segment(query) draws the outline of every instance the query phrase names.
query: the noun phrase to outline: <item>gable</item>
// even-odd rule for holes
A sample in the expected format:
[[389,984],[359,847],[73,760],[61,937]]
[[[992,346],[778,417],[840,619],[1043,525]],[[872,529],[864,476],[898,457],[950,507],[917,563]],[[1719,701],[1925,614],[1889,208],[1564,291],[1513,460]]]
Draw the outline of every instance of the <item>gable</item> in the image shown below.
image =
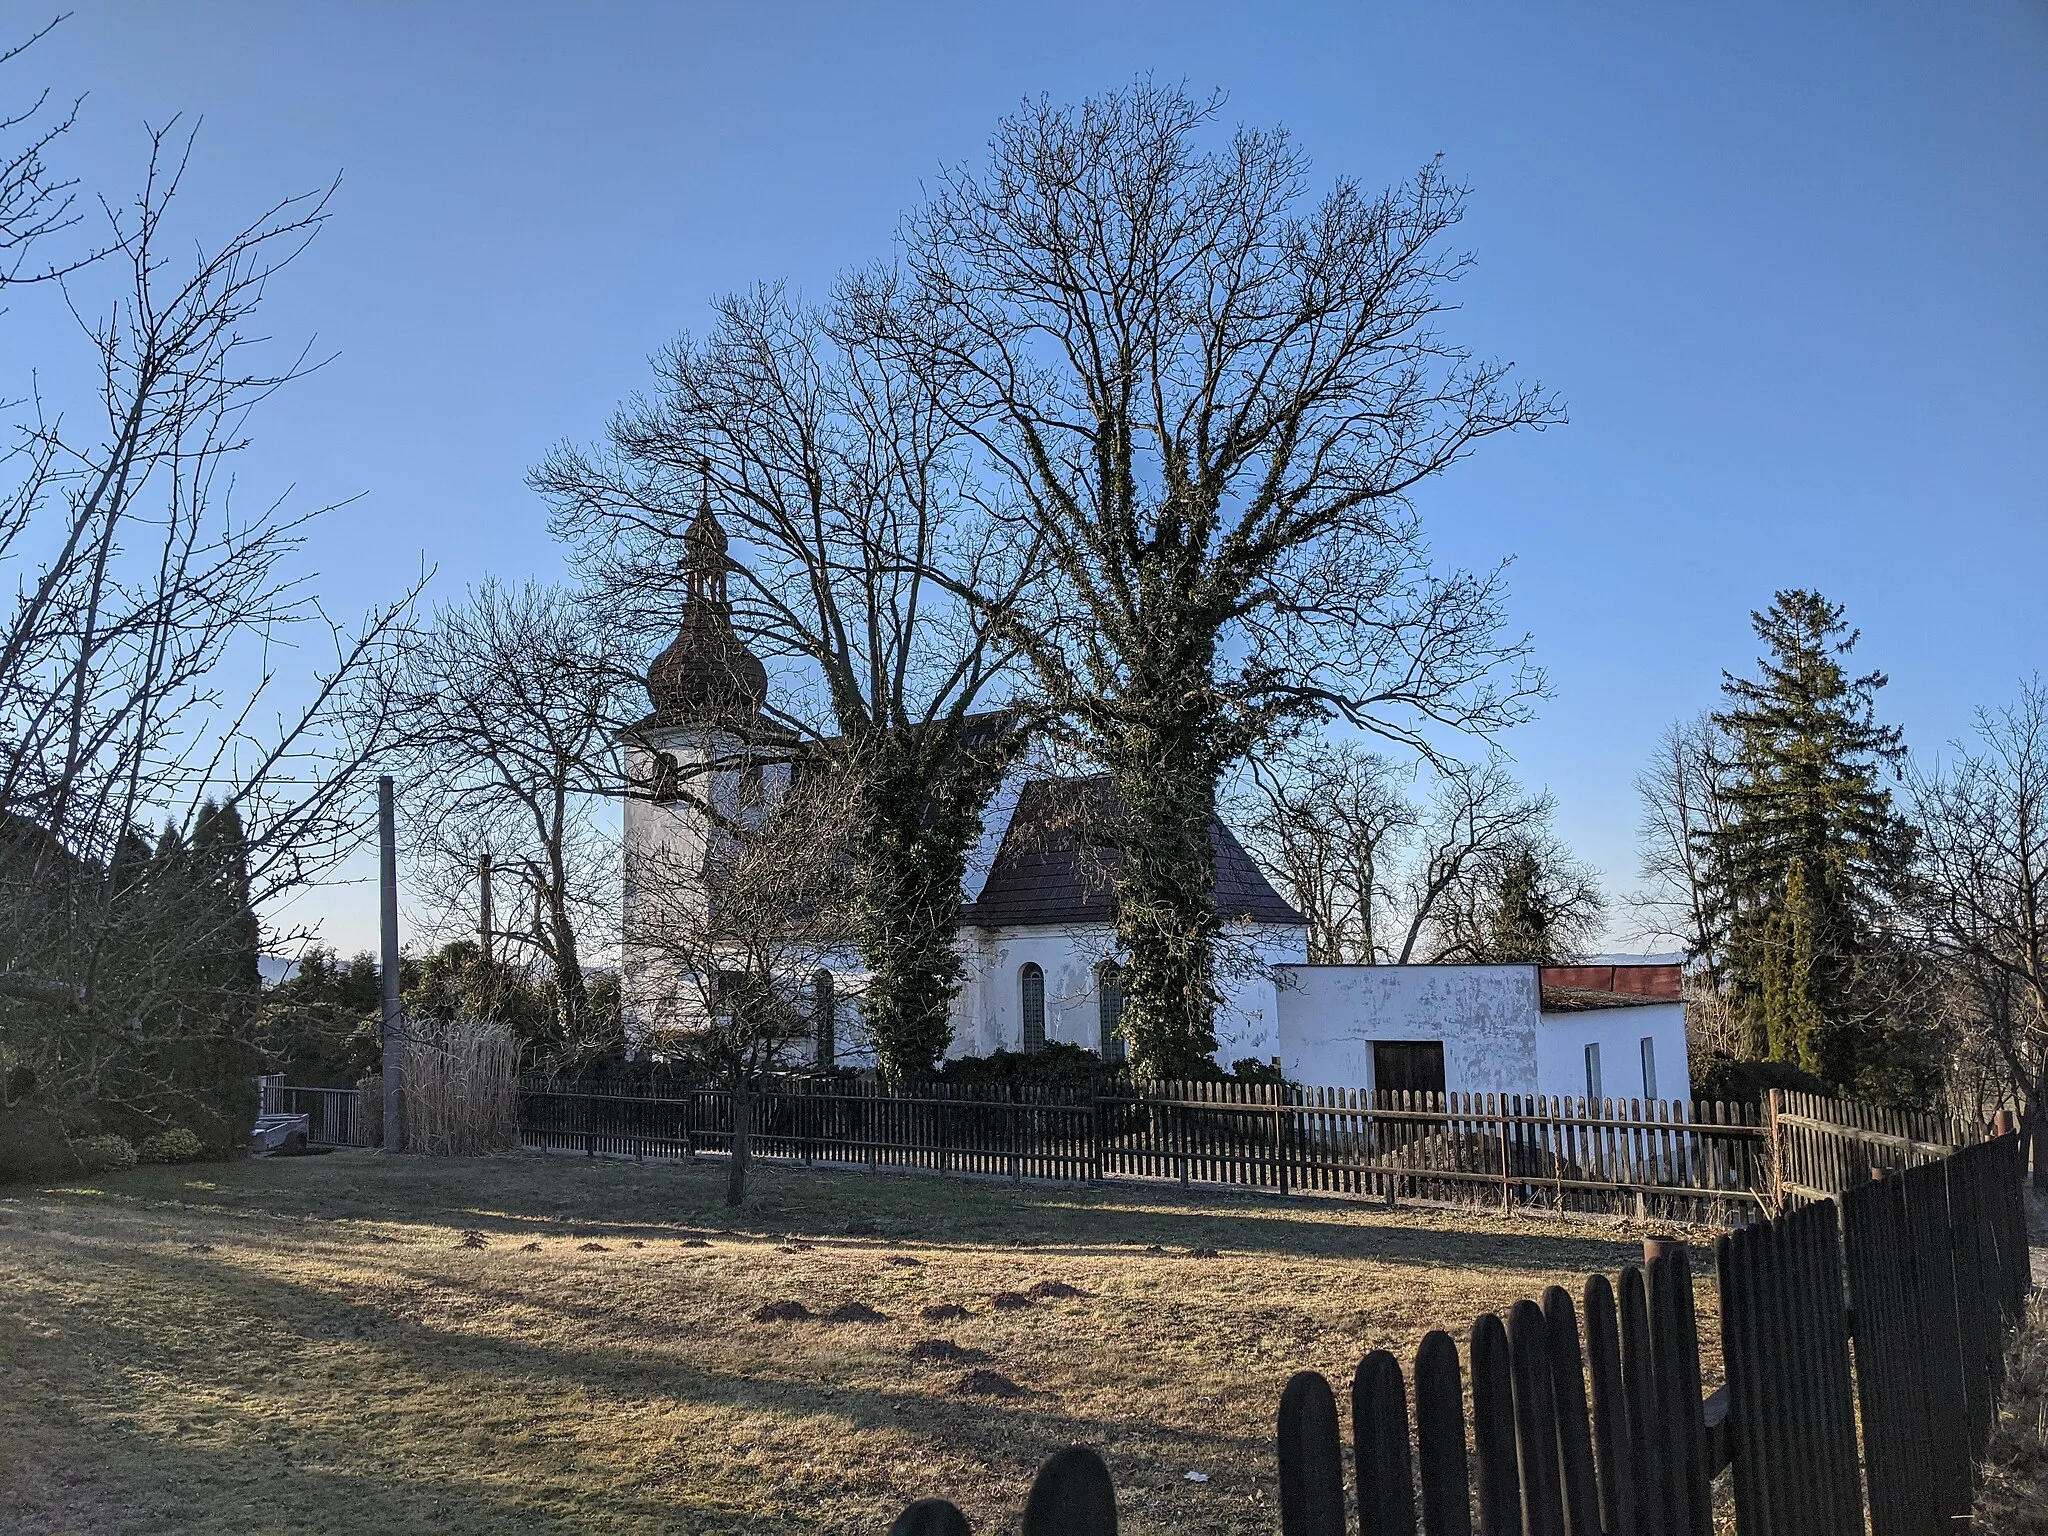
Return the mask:
[[[1108,844],[1107,828],[1121,812],[1121,802],[1107,777],[1030,780],[1019,789],[987,876],[974,900],[963,908],[961,921],[970,926],[1105,924],[1114,921],[1114,878],[1117,855]],[[1219,819],[1210,828],[1218,911],[1224,921],[1300,925],[1306,921],[1273,888],[1253,860]]]

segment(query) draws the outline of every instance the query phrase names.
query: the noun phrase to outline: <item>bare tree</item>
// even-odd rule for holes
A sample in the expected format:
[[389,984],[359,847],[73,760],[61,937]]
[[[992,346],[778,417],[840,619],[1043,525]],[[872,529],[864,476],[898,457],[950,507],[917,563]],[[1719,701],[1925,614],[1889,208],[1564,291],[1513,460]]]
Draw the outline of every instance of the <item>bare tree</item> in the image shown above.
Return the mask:
[[1628,902],[1642,923],[1644,936],[1683,944],[1688,959],[1704,964],[1706,976],[1717,976],[1721,961],[1721,931],[1706,876],[1704,850],[1710,838],[1727,827],[1727,806],[1716,765],[1730,757],[1729,744],[1710,713],[1673,723],[1662,732],[1652,764],[1634,778],[1642,809],[1638,835],[1641,875],[1648,885]]
[[[252,408],[305,370],[305,353],[266,366],[253,324],[262,293],[325,220],[326,195],[283,200],[219,243],[194,247],[169,226],[192,141],[154,132],[142,189],[127,208],[106,204],[107,233],[94,261],[34,264],[34,245],[70,218],[65,189],[44,167],[52,132],[28,127],[29,149],[0,153],[9,176],[3,233],[10,271],[70,274],[34,292],[69,305],[95,380],[92,420],[76,426],[34,394],[18,412],[0,496],[0,554],[20,575],[0,648],[0,820],[7,830],[4,937],[0,938],[0,1064],[57,1123],[96,1113],[159,1126],[177,1112],[178,1086],[249,1043],[244,976],[226,977],[215,1009],[196,1001],[181,956],[217,946],[253,947],[252,915],[323,871],[357,845],[364,823],[363,764],[381,745],[382,721],[341,708],[369,665],[399,640],[407,596],[351,627],[327,615],[293,569],[312,521],[272,505],[248,513],[232,501],[232,469]],[[223,853],[217,933],[193,934],[190,921],[137,923],[140,899],[140,826],[169,821],[150,880],[186,865],[202,830]],[[116,276],[111,298],[92,284]]]
[[[39,258],[39,250],[51,237],[79,223],[76,180],[61,177],[51,166],[48,156],[75,124],[78,102],[54,111],[46,88],[25,104],[0,112],[0,292],[11,286],[56,279],[95,261],[102,252],[92,247],[50,261]],[[60,16],[20,42],[0,49],[0,70],[14,63],[61,24]]]
[[849,775],[818,755],[795,770],[784,769],[772,791],[713,827],[708,838],[634,849],[628,876],[633,892],[623,932],[636,995],[643,1000],[653,1048],[702,1069],[730,1094],[733,1126],[726,1203],[743,1204],[750,1165],[756,1098],[762,1077],[808,1058],[817,1028],[830,1026],[812,1013],[822,997],[830,1007],[834,989],[816,981],[843,963],[852,916],[851,864],[841,856],[857,815],[861,795]]
[[1433,963],[1486,964],[1521,963],[1568,964],[1581,959],[1599,932],[1606,904],[1591,870],[1571,857],[1556,838],[1540,825],[1523,830],[1501,847],[1481,850],[1465,861],[1458,877],[1444,887],[1428,918]]
[[1398,782],[1401,776],[1387,758],[1351,741],[1333,744],[1319,739],[1294,744],[1269,758],[1253,761],[1250,787],[1239,798],[1234,817],[1249,850],[1273,874],[1283,893],[1308,920],[1308,959],[1315,964],[1374,964],[1379,960],[1402,849],[1419,824],[1419,813]]
[[659,357],[659,393],[620,412],[604,454],[560,449],[534,479],[557,504],[557,530],[577,544],[604,591],[657,625],[673,626],[681,593],[671,571],[698,508],[713,505],[746,554],[731,570],[736,627],[790,672],[799,696],[772,716],[775,739],[751,744],[758,757],[828,737],[862,761],[853,851],[859,882],[854,928],[869,975],[868,1020],[885,1070],[900,1076],[926,1070],[949,1042],[948,1002],[962,972],[954,944],[961,878],[980,826],[981,807],[1024,742],[1008,671],[1016,642],[997,636],[1033,570],[1029,554],[991,514],[930,369],[873,321],[895,303],[886,274],[849,285],[822,311],[802,307],[774,286],[724,298],[706,339],[681,338]]
[[1456,346],[1438,328],[1466,259],[1446,249],[1465,195],[1432,164],[1406,185],[1375,195],[1342,178],[1311,203],[1308,160],[1283,132],[1243,129],[1211,150],[1202,144],[1221,103],[1144,80],[1073,108],[1035,103],[997,125],[986,166],[947,168],[904,231],[913,291],[899,307],[906,348],[922,351],[948,388],[948,410],[1043,544],[1048,592],[1003,630],[1026,652],[1046,698],[1114,777],[1128,814],[1119,831],[1119,945],[1129,957],[1127,1023],[1142,1067],[1172,1073],[1213,1050],[1214,875],[1208,831],[1225,769],[1284,723],[1332,714],[1369,733],[1425,749],[1429,723],[1486,732],[1520,719],[1538,680],[1526,667],[1526,644],[1501,634],[1500,575],[1435,574],[1410,495],[1490,435],[1561,419],[1551,400]]
[[2009,1094],[2021,1105],[2036,1146],[2037,1168],[2048,1166],[2048,687],[2037,676],[2025,682],[2015,705],[1977,713],[1975,742],[1958,746],[1947,771],[1916,775],[1910,782],[1920,834],[1921,881],[1933,936],[1948,960],[1954,986],[1961,992],[1969,1035],[2003,1063]]
[[472,591],[463,603],[441,607],[421,642],[391,660],[367,705],[388,720],[395,747],[385,760],[401,773],[417,878],[447,912],[473,913],[484,957],[538,959],[553,984],[557,1030],[571,1053],[606,1043],[610,1021],[592,1021],[584,972],[588,932],[594,925],[608,933],[616,920],[617,844],[608,816],[624,779],[615,735],[626,722],[626,693],[632,679],[622,627],[599,605],[560,588],[532,583],[508,589],[492,579]]
[[1449,914],[1460,908],[1471,916],[1462,922],[1465,929],[1475,922],[1484,893],[1510,859],[1545,834],[1553,803],[1548,795],[1528,795],[1500,761],[1490,759],[1476,764],[1444,764],[1419,832],[1418,841],[1401,884],[1404,923],[1391,959],[1400,964],[1441,957],[1443,947],[1457,944],[1462,920]]

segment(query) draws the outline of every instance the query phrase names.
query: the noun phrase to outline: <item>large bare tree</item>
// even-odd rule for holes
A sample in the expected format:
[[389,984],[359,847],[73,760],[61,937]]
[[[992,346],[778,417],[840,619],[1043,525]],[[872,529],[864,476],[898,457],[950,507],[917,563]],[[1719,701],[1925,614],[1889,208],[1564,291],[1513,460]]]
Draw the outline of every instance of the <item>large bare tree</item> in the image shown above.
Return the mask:
[[537,960],[552,983],[558,1034],[572,1052],[602,1044],[613,1021],[591,1019],[585,972],[588,935],[594,926],[608,936],[616,921],[617,841],[609,820],[623,776],[616,734],[625,723],[633,671],[622,628],[604,607],[561,587],[530,583],[514,588],[489,580],[458,603],[442,606],[418,643],[391,660],[365,704],[386,720],[395,746],[385,759],[402,777],[401,792],[419,884],[438,895],[443,912],[473,914],[484,958]]
[[1660,737],[1652,763],[1634,778],[1641,807],[1638,837],[1639,867],[1647,886],[1630,900],[1646,937],[1681,943],[1689,960],[1700,963],[1709,979],[1719,974],[1723,934],[1708,881],[1705,850],[1712,837],[1726,829],[1728,808],[1716,764],[1730,757],[1731,747],[1709,713],[1669,724]]
[[2037,1181],[2048,1168],[2048,687],[2037,677],[2028,680],[2014,705],[1978,712],[1974,742],[1957,745],[1954,758],[1944,770],[1915,776],[1911,785],[1920,835],[1921,881],[1933,936],[1943,952],[1966,1016],[1966,1035],[2003,1064],[2006,1091],[2021,1105],[2035,1142]]
[[654,630],[673,626],[680,593],[672,571],[699,505],[715,506],[744,557],[731,570],[735,622],[797,690],[773,715],[771,740],[750,744],[756,756],[812,749],[824,738],[859,790],[850,837],[857,881],[849,928],[869,972],[866,1018],[884,1069],[896,1077],[926,1071],[949,1042],[948,1005],[962,971],[954,946],[962,877],[986,799],[1022,746],[1023,722],[1007,676],[1016,641],[1000,635],[1032,568],[1028,553],[991,514],[927,358],[872,322],[897,306],[886,274],[853,281],[822,309],[804,307],[773,286],[722,299],[707,337],[680,339],[658,358],[659,390],[618,414],[603,453],[560,449],[535,476],[602,589]]
[[[300,559],[312,516],[236,502],[232,474],[254,407],[305,370],[304,352],[272,358],[256,322],[261,296],[326,219],[326,195],[281,200],[226,237],[199,243],[172,225],[192,139],[154,131],[140,190],[128,204],[101,201],[106,221],[97,238],[46,257],[47,241],[72,229],[71,191],[50,165],[67,121],[16,112],[0,124],[0,268],[11,301],[59,305],[78,321],[78,354],[28,359],[0,473],[0,557],[17,572],[16,598],[0,638],[0,822],[6,833],[0,868],[0,1053],[9,1115],[37,1113],[66,1133],[96,1115],[129,1126],[163,1125],[193,1096],[192,1074],[248,1046],[247,976],[224,974],[216,1007],[194,996],[187,954],[253,948],[252,918],[354,848],[363,828],[364,761],[381,746],[382,722],[341,709],[368,666],[399,640],[404,598],[351,625],[328,615],[307,589]],[[143,924],[142,883],[160,885],[197,861],[219,864],[217,932],[193,932],[198,906]],[[147,883],[140,874],[151,827],[166,824]],[[51,401],[77,394],[70,413]]]
[[1283,893],[1308,920],[1307,958],[1318,964],[1372,964],[1380,961],[1403,849],[1419,824],[1419,813],[1402,784],[1403,775],[1387,758],[1354,742],[1331,743],[1316,739],[1297,743],[1253,765],[1249,785],[1232,810],[1247,847],[1275,878]]
[[1486,732],[1519,719],[1535,686],[1522,641],[1502,635],[1499,574],[1435,573],[1412,497],[1489,435],[1561,419],[1550,398],[1471,356],[1442,332],[1451,285],[1469,261],[1448,246],[1465,194],[1431,164],[1408,183],[1376,194],[1341,176],[1313,195],[1308,159],[1282,130],[1213,135],[1221,102],[1144,80],[1071,108],[1040,101],[997,125],[985,163],[945,169],[903,231],[912,291],[894,305],[905,339],[945,381],[949,412],[1043,545],[1048,595],[1003,630],[1027,653],[1046,699],[1113,776],[1120,792],[1118,938],[1129,958],[1126,1024],[1143,1069],[1185,1071],[1213,1050],[1214,874],[1208,837],[1220,775],[1279,725],[1319,714],[1411,746],[1428,747],[1430,725]]

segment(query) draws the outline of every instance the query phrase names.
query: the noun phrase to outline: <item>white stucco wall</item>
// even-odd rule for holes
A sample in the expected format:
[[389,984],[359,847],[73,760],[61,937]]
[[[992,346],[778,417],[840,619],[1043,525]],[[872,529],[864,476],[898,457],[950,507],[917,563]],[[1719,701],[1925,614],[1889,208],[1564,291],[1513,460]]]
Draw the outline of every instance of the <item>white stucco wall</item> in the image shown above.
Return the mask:
[[[1537,1092],[1544,1095],[1577,1098],[1587,1095],[1586,1046],[1599,1044],[1603,1097],[1615,1099],[1688,1099],[1692,1096],[1682,1002],[1671,1001],[1634,1006],[1544,1013],[1538,1035]],[[1656,1080],[1653,1093],[1645,1094],[1640,1044],[1647,1036],[1653,1043]]]
[[[1035,962],[1044,973],[1046,1038],[1100,1051],[1100,1002],[1096,968],[1116,953],[1112,928],[1102,925],[965,928],[961,939],[969,973],[952,1006],[953,1036],[947,1056],[989,1055],[998,1049],[1020,1050],[1022,1038],[1021,969]],[[1218,985],[1222,998],[1216,1017],[1217,1061],[1226,1068],[1245,1056],[1265,1060],[1280,1052],[1274,967],[1305,956],[1305,929],[1264,924],[1235,926],[1219,948]]]
[[1288,1079],[1306,1085],[1373,1089],[1371,1042],[1441,1040],[1444,1044],[1446,1091],[1453,1093],[1531,1093],[1538,1081],[1539,987],[1536,966],[1298,966],[1278,967],[1279,1053]]

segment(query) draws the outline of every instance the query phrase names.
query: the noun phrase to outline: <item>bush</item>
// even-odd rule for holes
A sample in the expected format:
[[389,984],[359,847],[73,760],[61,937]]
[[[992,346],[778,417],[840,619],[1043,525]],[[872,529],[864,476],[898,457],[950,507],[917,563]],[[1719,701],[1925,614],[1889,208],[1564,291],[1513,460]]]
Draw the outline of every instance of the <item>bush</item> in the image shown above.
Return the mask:
[[942,1062],[935,1075],[938,1080],[949,1083],[975,1085],[1059,1086],[1090,1087],[1121,1074],[1123,1069],[1103,1062],[1097,1053],[1071,1043],[1050,1042],[1036,1052],[1019,1052],[1001,1049],[986,1057],[958,1057]]
[[72,1151],[86,1172],[119,1171],[135,1167],[137,1160],[136,1149],[125,1137],[113,1134],[102,1134],[85,1137],[72,1143]]
[[1270,1061],[1253,1058],[1245,1058],[1234,1061],[1230,1075],[1239,1082],[1279,1085],[1286,1081],[1282,1068]]
[[1840,1096],[1837,1086],[1787,1063],[1737,1060],[1721,1053],[1709,1053],[1694,1083],[1694,1097],[1699,1100],[1760,1104],[1770,1089],[1800,1092],[1831,1098]]
[[203,1156],[206,1149],[196,1134],[183,1127],[174,1127],[145,1138],[137,1150],[139,1161],[146,1163],[174,1163],[190,1161]]

